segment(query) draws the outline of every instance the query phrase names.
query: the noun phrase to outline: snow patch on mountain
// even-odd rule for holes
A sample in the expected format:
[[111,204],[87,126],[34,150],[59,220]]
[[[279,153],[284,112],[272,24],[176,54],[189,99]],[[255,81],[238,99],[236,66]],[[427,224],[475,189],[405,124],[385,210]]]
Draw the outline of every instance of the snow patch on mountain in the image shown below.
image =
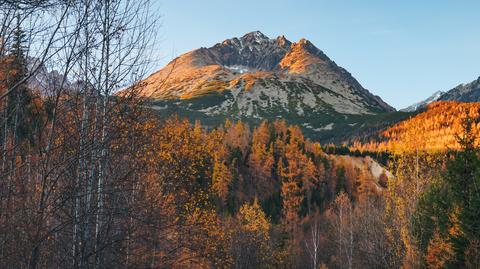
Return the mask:
[[246,66],[238,65],[234,65],[230,66],[223,66],[226,68],[231,71],[235,73],[242,74],[248,73],[252,73],[256,71],[255,69]]
[[325,127],[318,128],[312,129],[317,132],[329,130],[332,130],[334,126],[334,123],[330,123],[324,126]]
[[163,106],[153,105],[149,107],[152,109],[157,110],[164,110],[168,108],[168,105]]

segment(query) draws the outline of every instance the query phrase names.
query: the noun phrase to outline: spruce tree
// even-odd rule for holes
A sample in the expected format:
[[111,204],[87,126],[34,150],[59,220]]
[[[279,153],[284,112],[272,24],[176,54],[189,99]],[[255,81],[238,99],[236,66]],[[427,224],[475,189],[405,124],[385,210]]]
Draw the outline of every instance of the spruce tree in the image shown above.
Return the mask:
[[21,26],[20,19],[21,18],[17,17],[17,25],[13,37],[13,41],[10,47],[11,67],[11,76],[9,80],[9,89],[13,89],[8,96],[8,120],[11,133],[15,143],[30,137],[32,127],[30,121],[33,117],[31,109],[32,95],[28,87],[28,83],[26,80],[28,69],[27,65],[26,46],[26,36]]

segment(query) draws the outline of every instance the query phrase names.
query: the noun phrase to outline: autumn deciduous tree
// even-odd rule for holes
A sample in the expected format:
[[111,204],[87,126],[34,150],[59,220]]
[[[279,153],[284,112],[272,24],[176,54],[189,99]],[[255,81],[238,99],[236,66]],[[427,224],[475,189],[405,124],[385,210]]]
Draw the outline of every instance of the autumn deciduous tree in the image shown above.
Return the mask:
[[251,205],[245,203],[240,209],[237,218],[239,228],[234,235],[233,248],[234,261],[233,268],[274,268],[275,262],[270,240],[270,233],[271,225],[269,221],[266,217],[256,199]]
[[436,231],[433,236],[429,243],[426,253],[426,263],[428,268],[445,268],[448,262],[453,256],[453,251],[451,243],[449,242],[447,238],[442,238],[440,234]]
[[305,247],[307,250],[310,263],[312,267],[310,268],[315,269],[319,268],[319,264],[321,255],[320,252],[322,251],[321,248],[322,230],[320,226],[321,224],[316,213],[313,217],[314,218],[304,241]]
[[237,152],[240,156],[242,161],[244,161],[248,154],[248,149],[250,142],[250,130],[247,124],[240,121],[234,123],[227,121],[225,125],[226,132],[225,137],[225,143],[233,150]]
[[354,223],[354,213],[353,206],[347,194],[341,192],[337,197],[334,202],[332,210],[334,214],[333,217],[333,221],[335,236],[336,246],[338,249],[337,255],[335,258],[339,267],[349,269],[353,268],[353,263],[355,247],[354,242],[355,238]]
[[297,226],[299,222],[299,213],[301,204],[303,199],[302,190],[299,186],[297,182],[286,181],[282,183],[282,187],[281,191],[284,219],[287,230],[291,233],[295,231]]
[[224,160],[215,159],[213,168],[212,181],[212,187],[217,193],[223,203],[225,203],[228,197],[229,192],[229,188],[232,178],[231,168],[226,164]]
[[[114,267],[120,264],[130,264],[122,258],[132,256],[124,253],[135,231],[133,208],[137,205],[139,178],[138,170],[143,164],[131,156],[140,156],[144,138],[138,126],[125,124],[142,122],[145,118],[140,99],[132,97],[145,65],[143,55],[150,40],[149,29],[156,16],[148,16],[149,1],[103,1],[91,0],[69,1],[43,0],[39,1],[2,1],[0,13],[0,59],[12,59],[12,70],[1,75],[1,145],[2,149],[0,211],[0,267],[11,268],[92,268]],[[130,84],[130,98],[114,97],[115,92]]]
[[252,183],[254,190],[254,194],[263,200],[271,195],[275,189],[275,183],[272,179],[275,161],[273,153],[274,150],[270,131],[270,127],[267,122],[262,122],[259,127],[255,128],[253,132],[252,139],[251,152],[249,156],[248,163],[252,176]]

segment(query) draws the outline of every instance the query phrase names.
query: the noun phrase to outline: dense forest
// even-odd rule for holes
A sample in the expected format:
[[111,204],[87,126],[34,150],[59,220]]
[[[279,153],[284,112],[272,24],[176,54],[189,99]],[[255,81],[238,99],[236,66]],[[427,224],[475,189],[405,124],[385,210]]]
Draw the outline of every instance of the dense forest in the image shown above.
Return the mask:
[[[1,34],[0,43],[0,268],[359,268],[480,268],[480,161],[478,153],[478,105],[450,103],[440,103],[428,108],[442,112],[424,114],[386,130],[384,134],[391,142],[353,146],[352,151],[325,147],[304,137],[300,128],[280,120],[250,126],[240,121],[226,121],[222,126],[208,129],[173,115],[167,119],[160,119],[138,93],[145,85],[140,82],[149,63],[150,48],[158,21],[151,13],[149,1],[107,0],[39,0],[35,1],[0,1]],[[439,147],[437,141],[413,139],[409,125],[433,131],[423,134],[438,138],[437,132],[446,132],[446,147]],[[409,150],[391,150],[398,141],[408,144]],[[367,156],[360,151],[383,152]],[[462,111],[462,118],[452,111]]]

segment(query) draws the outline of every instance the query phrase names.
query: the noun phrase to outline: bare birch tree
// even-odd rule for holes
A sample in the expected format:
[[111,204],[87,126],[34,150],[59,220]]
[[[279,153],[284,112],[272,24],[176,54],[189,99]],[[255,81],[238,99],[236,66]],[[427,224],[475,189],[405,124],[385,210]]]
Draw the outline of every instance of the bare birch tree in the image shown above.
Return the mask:
[[[85,0],[79,1],[63,0],[1,1],[0,54],[2,61],[8,59],[12,41],[20,28],[26,34],[25,58],[28,62],[26,72],[12,83],[11,75],[6,71],[1,79],[2,89],[0,96],[2,115],[1,145],[2,149],[0,193],[0,267],[13,268],[59,267],[64,268],[110,268],[128,235],[123,229],[124,220],[135,197],[131,192],[139,179],[133,172],[135,166],[119,169],[122,164],[111,159],[121,160],[111,154],[111,147],[126,137],[119,137],[120,128],[129,128],[120,124],[117,119],[119,111],[127,107],[128,113],[136,113],[136,120],[142,120],[134,106],[141,107],[135,98],[136,85],[145,74],[148,63],[148,53],[154,37],[157,15],[149,13],[151,6],[149,0],[141,1]],[[38,93],[35,110],[43,111],[38,128],[30,141],[19,141],[18,136],[20,103],[14,97],[20,88],[33,86]],[[118,91],[129,87],[123,97],[115,95]]]

